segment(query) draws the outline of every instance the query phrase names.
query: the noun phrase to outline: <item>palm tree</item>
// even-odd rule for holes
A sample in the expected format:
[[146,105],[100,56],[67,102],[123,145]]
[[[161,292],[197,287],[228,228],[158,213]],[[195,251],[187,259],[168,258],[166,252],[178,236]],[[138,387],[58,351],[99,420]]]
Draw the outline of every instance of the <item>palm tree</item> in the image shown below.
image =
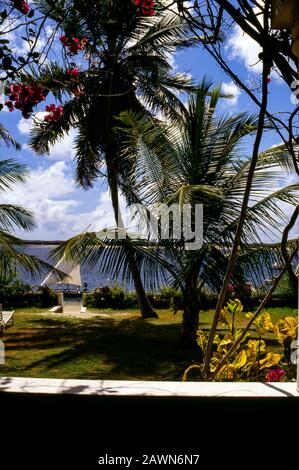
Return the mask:
[[[29,254],[26,249],[26,243],[22,240],[11,233],[17,228],[26,231],[32,230],[35,226],[35,222],[32,213],[21,206],[17,205],[7,204],[0,203],[0,280],[13,278],[16,273],[21,271],[28,274],[45,274],[54,269],[51,265]],[[27,167],[12,159],[0,160],[0,192],[12,190],[16,184],[21,184],[26,181],[27,173]],[[8,148],[11,144],[17,151],[20,147],[4,126],[0,123],[0,139]],[[58,279],[64,277],[65,274],[54,268],[55,273]]]
[[[204,213],[203,226],[203,246],[196,251],[186,251],[183,243],[164,242],[164,248],[159,250],[157,259],[163,260],[163,269],[167,268],[183,292],[183,325],[181,337],[183,345],[195,345],[199,319],[200,293],[206,288],[219,291],[227,264],[227,258],[237,225],[250,163],[243,153],[244,139],[255,132],[258,118],[243,113],[233,116],[219,116],[216,112],[220,88],[216,88],[207,96],[211,85],[204,81],[196,94],[191,94],[182,122],[178,125],[159,125],[155,122],[142,122],[142,116],[124,113],[121,118],[126,127],[127,140],[126,159],[136,161],[131,176],[130,191],[146,206],[176,203],[180,205],[189,204],[194,210],[195,204],[202,204]],[[237,266],[232,279],[235,285],[249,278],[255,283],[272,270],[273,258],[280,259],[280,244],[266,245],[262,243],[263,235],[274,237],[281,234],[288,218],[285,212],[280,206],[281,202],[297,206],[299,184],[287,185],[288,173],[294,170],[291,157],[282,146],[260,153],[251,194],[251,202],[247,214]]]
[[[11,233],[15,228],[21,229],[25,231],[29,231],[36,227],[32,213],[21,206],[9,204],[0,204],[0,279],[8,279],[15,276],[15,274],[21,272],[34,275],[37,274],[45,274],[54,268],[51,265],[29,254],[26,248],[26,243],[22,240]],[[5,191],[12,190],[16,184],[24,183],[26,179],[26,167],[12,159],[0,160],[0,192]],[[58,270],[54,270],[57,278],[63,277],[63,273]]]
[[[152,211],[152,205],[169,204],[202,203],[204,207],[203,242],[202,248],[191,252],[185,250],[184,242],[157,239],[129,240],[139,267],[154,285],[158,285],[163,275],[180,287],[183,295],[183,322],[181,336],[181,345],[189,347],[196,346],[196,334],[198,326],[202,292],[206,289],[220,291],[240,210],[250,161],[244,154],[242,147],[246,138],[256,130],[256,116],[248,116],[243,113],[236,116],[218,116],[215,111],[219,98],[219,89],[210,90],[210,85],[203,82],[196,95],[191,95],[184,113],[185,119],[180,125],[174,126],[127,112],[120,116],[125,136],[126,147],[124,158],[134,163],[130,178],[130,184],[126,186],[127,197],[135,202],[143,203],[146,212]],[[279,243],[264,244],[261,239],[263,234],[278,235],[284,227],[287,216],[280,206],[281,202],[297,206],[299,185],[284,184],[293,168],[292,159],[284,148],[280,146],[261,153],[258,162],[237,265],[232,281],[237,286],[244,282],[244,278],[258,284],[273,274],[273,263],[281,263]],[[100,240],[96,233],[88,232],[74,237],[56,249],[56,258],[64,256],[76,262],[82,262],[94,268],[100,262],[101,269],[108,274],[112,274],[125,267],[126,252],[122,241],[110,240],[108,231],[105,240]],[[275,191],[278,178],[280,183]],[[293,243],[288,247],[293,250]]]
[[[91,3],[84,0],[56,4],[54,9],[52,3],[45,0],[38,0],[38,4],[41,10],[60,25],[67,37],[85,38],[85,59],[80,62],[82,69],[87,60],[87,68],[78,74],[78,80],[68,77],[65,69],[57,64],[50,64],[36,77],[40,85],[54,93],[58,99],[67,96],[62,117],[56,122],[40,122],[33,131],[30,141],[31,146],[38,154],[47,154],[52,145],[73,128],[78,132],[75,142],[76,180],[84,189],[92,186],[101,173],[101,168],[105,166],[117,226],[123,230],[123,223],[119,210],[119,190],[124,190],[128,183],[128,174],[131,170],[132,163],[121,157],[123,146],[123,136],[117,128],[120,124],[117,118],[121,112],[128,110],[149,117],[158,112],[174,120],[179,120],[184,108],[177,96],[177,92],[190,89],[190,79],[181,74],[174,74],[168,56],[179,48],[192,44],[196,40],[189,35],[188,26],[174,13],[168,13],[158,8],[154,17],[144,17],[138,10],[132,0],[97,0]],[[135,255],[129,242],[125,249],[130,274],[133,278],[141,310],[142,318],[156,316],[146,297]]]

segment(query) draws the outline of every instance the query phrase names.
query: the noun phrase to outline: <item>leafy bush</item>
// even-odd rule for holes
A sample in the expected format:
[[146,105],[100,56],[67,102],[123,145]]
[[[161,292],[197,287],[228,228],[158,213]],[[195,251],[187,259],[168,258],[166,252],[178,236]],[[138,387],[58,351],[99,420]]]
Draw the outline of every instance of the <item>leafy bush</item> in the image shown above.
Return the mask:
[[57,295],[47,287],[40,287],[38,291],[34,292],[30,286],[18,280],[12,279],[0,279],[0,301],[3,309],[34,307],[41,308],[46,308],[54,306],[57,302]]
[[181,308],[182,308],[182,298],[181,293],[170,287],[162,287],[160,291],[156,293],[152,294],[148,294],[149,301],[154,308],[162,308],[167,309],[171,308],[175,312]]
[[[281,280],[279,284],[268,303],[268,307],[285,307],[296,308],[298,304],[297,282],[294,286],[288,274],[285,274]],[[265,284],[256,289],[254,289],[251,295],[251,299],[252,305],[256,306],[260,304],[269,290],[269,284]],[[252,306],[249,307],[252,308]]]
[[[134,308],[138,308],[138,300],[135,292],[125,292],[121,287],[117,285],[113,287],[104,286],[106,287],[96,288],[93,293],[83,294],[83,302],[86,307],[93,308],[113,308],[117,309]],[[151,304],[154,308],[172,308],[176,310],[181,307],[181,295],[173,289],[168,287],[163,287],[160,292],[152,293],[148,293],[148,298]]]
[[288,274],[286,273],[281,280],[278,286],[273,295],[273,302],[284,304],[284,306],[297,307],[298,293],[297,289],[298,289],[297,282],[294,286]]
[[[236,328],[236,317],[243,314],[243,306],[239,299],[233,299],[228,302],[221,312],[220,322],[224,326],[226,330],[225,334],[220,334],[215,336],[213,346],[213,354],[210,365],[212,374],[214,372],[214,380],[221,381],[232,381],[236,380],[243,381],[275,381],[290,380],[295,377],[295,367],[292,361],[291,343],[297,339],[298,322],[296,317],[286,317],[273,324],[270,314],[262,311],[252,324],[256,333],[257,339],[254,339],[247,333],[237,347],[222,365],[222,361],[234,344],[241,336],[243,330]],[[283,346],[283,354],[275,353],[267,350],[267,346],[263,336],[270,332],[274,334],[278,343]],[[204,353],[207,349],[208,333],[198,330],[198,344]],[[201,379],[201,364],[196,364],[190,366],[185,372],[182,380],[187,380],[191,372],[198,374]],[[250,313],[245,316],[249,319],[253,316]]]
[[117,286],[112,287],[104,286],[106,287],[96,288],[93,293],[83,294],[83,302],[86,307],[93,308],[125,308],[134,307],[137,303],[137,298],[135,294],[131,293],[125,293],[121,287]]

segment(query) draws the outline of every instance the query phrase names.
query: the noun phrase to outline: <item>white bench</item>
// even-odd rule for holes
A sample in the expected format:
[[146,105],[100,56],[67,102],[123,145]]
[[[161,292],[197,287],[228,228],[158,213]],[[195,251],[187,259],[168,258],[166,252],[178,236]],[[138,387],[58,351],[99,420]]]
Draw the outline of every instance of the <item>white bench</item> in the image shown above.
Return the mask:
[[8,326],[12,326],[13,324],[13,318],[15,311],[0,311],[0,332],[2,333],[4,332],[6,327]]

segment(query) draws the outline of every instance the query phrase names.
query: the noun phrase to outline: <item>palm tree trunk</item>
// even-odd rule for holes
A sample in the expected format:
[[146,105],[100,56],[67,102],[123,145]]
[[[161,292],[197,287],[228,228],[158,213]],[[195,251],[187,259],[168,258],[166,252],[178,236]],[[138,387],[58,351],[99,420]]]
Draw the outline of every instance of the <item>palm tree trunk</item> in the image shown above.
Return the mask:
[[[135,258],[133,248],[128,244],[126,248],[127,254],[127,260],[132,274],[137,297],[141,313],[141,318],[158,318],[158,316],[150,304],[146,294],[144,288],[141,278],[139,268]],[[111,195],[112,204],[114,212],[116,222],[118,229],[124,229],[124,224],[120,212],[119,208],[118,187],[117,172],[114,167],[113,164],[107,165],[108,179]]]

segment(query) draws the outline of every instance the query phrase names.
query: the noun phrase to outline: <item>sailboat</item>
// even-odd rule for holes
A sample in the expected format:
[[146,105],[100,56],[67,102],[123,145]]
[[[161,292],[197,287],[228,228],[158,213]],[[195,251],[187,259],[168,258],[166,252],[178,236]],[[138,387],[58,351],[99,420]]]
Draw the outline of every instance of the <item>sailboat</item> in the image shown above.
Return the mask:
[[[80,264],[75,264],[65,260],[63,258],[56,264],[55,269],[63,272],[66,276],[59,280],[55,274],[55,270],[51,271],[42,282],[40,286],[61,286],[61,290],[64,292],[73,292],[81,293],[82,283],[80,269]],[[74,291],[70,286],[73,286],[78,290]]]
[[[61,286],[57,293],[57,305],[50,310],[52,313],[61,313],[69,311],[73,313],[86,313],[86,307],[83,307],[82,300],[82,285],[80,269],[80,265],[65,261],[63,257],[56,265],[54,270],[50,272],[40,285],[43,286]],[[55,273],[55,269],[65,273],[65,277],[58,279]],[[70,300],[74,297],[80,297],[81,302]],[[69,298],[66,303],[65,294],[68,294]],[[69,286],[74,286],[76,290],[72,290]]]

